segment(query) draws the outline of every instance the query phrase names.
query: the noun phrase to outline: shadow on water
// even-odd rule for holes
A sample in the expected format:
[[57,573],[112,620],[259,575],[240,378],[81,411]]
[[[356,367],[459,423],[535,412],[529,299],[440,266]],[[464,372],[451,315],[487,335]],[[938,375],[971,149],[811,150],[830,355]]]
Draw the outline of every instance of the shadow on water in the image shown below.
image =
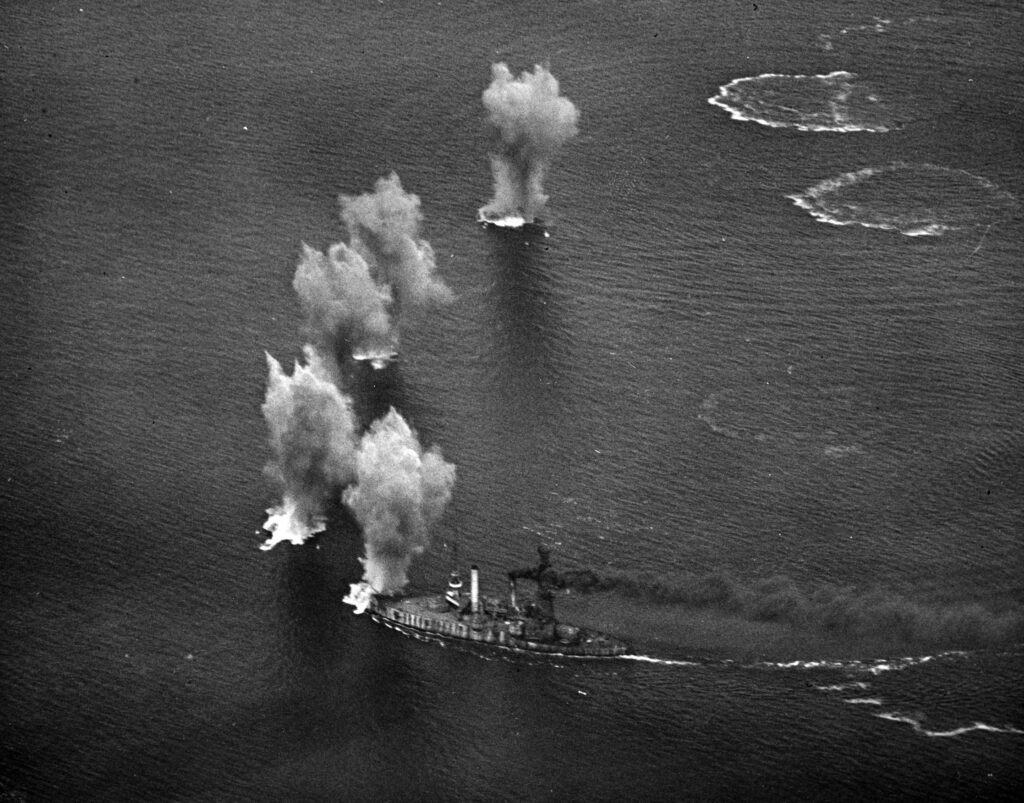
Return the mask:
[[495,322],[503,343],[510,349],[522,354],[537,350],[543,353],[547,340],[552,332],[551,309],[552,296],[551,285],[546,273],[547,266],[543,257],[549,250],[543,231],[532,227],[519,230],[487,230],[491,241],[491,261],[496,267],[492,292],[495,312],[503,313]]
[[289,548],[285,562],[280,565],[277,591],[274,602],[280,640],[275,669],[278,684],[288,686],[307,673],[317,673],[336,663],[343,652],[350,618],[341,601],[348,589],[349,584],[358,580],[361,570],[358,560],[362,552],[362,540],[358,525],[346,507],[338,502],[329,513],[330,527],[302,546]]
[[367,428],[372,422],[385,416],[392,407],[398,410],[403,416],[415,418],[415,411],[410,409],[411,399],[404,382],[398,361],[392,361],[379,368],[374,367],[369,361],[347,360],[344,364],[344,385],[353,400],[355,414],[361,428]]
[[[397,716],[388,691],[392,683],[409,683],[408,669],[397,651],[401,643],[364,616],[358,616],[342,601],[351,583],[358,580],[362,570],[358,561],[363,549],[357,524],[345,508],[332,514],[333,525],[321,536],[322,548],[317,549],[311,544],[295,550],[283,567],[277,599],[280,639],[275,693],[284,709],[304,708],[310,716],[324,718],[328,708],[341,718],[350,718],[356,709],[365,709],[370,721],[389,721]],[[293,712],[285,717],[300,731],[303,718]],[[357,719],[364,722],[368,719],[361,714]]]
[[486,300],[492,320],[490,328],[495,376],[503,398],[516,400],[510,413],[542,414],[551,407],[559,373],[557,369],[562,312],[549,257],[551,247],[544,231],[538,227],[528,227],[520,230],[492,229],[487,232],[491,240],[491,261],[496,267]]
[[402,371],[401,355],[376,368],[369,360],[355,360],[345,356],[339,360],[342,389],[352,400],[355,415],[360,432],[367,430],[372,423],[384,417],[394,407],[413,428],[417,429],[416,422],[423,420],[429,411],[425,407],[421,394],[417,393],[416,388],[408,385]]
[[355,622],[345,660],[304,675],[305,682],[244,707],[227,711],[213,711],[187,731],[133,745],[131,752],[115,754],[94,776],[96,781],[75,791],[80,799],[132,799],[265,800],[289,798],[296,788],[313,787],[347,791],[344,795],[390,799],[415,799],[409,766],[394,775],[367,771],[366,755],[384,755],[408,728],[420,727],[414,694],[395,692],[418,687],[397,639],[389,639],[370,623]]
[[408,728],[422,728],[416,703],[421,685],[408,661],[408,643],[354,612],[341,601],[350,584],[359,578],[361,544],[356,523],[345,510],[331,510],[329,529],[304,546],[289,548],[274,576],[275,593],[268,601],[277,638],[255,674],[232,678],[249,691],[243,696],[214,688],[187,690],[177,703],[194,712],[183,728],[151,728],[120,747],[107,749],[102,764],[89,768],[88,780],[75,788],[76,799],[286,799],[296,789],[322,782],[331,789],[346,789],[346,795],[413,799],[408,773],[396,778],[365,772],[367,755],[379,755]]
[[[370,621],[367,616],[357,616],[342,600],[350,582],[357,580],[361,571],[357,560],[363,548],[357,525],[347,512],[335,511],[320,550],[306,546],[294,552],[282,569],[278,597],[280,651],[273,684],[261,705],[239,713],[258,759],[249,770],[240,770],[235,778],[213,780],[236,794],[247,787],[266,799],[308,782],[310,774],[318,776],[316,786],[348,790],[346,794],[362,796],[409,797],[413,792],[407,771],[394,776],[366,771],[366,756],[383,755],[390,744],[409,728],[417,729],[419,682],[408,662],[407,643]],[[203,750],[192,749],[187,758],[195,766]],[[222,736],[229,737],[238,727],[224,723]],[[220,737],[203,734],[198,739],[217,742]]]

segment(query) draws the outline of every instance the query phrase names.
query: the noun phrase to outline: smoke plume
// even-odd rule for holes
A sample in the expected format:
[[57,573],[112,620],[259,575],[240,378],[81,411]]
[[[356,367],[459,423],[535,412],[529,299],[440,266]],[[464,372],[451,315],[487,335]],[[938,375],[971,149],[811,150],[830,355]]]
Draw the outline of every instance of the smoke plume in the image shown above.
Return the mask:
[[331,496],[354,479],[356,464],[355,421],[350,400],[338,390],[314,351],[308,347],[305,351],[307,366],[296,363],[291,377],[285,374],[280,364],[270,354],[266,355],[269,373],[265,399],[262,409],[269,431],[269,440],[273,456],[267,467],[268,474],[282,487],[282,505],[268,510],[269,517],[264,526],[272,535],[260,548],[267,550],[283,540],[299,544],[311,535],[324,529],[324,505]]
[[498,142],[497,150],[491,158],[495,194],[493,200],[480,211],[489,218],[520,216],[530,223],[540,216],[547,201],[543,188],[543,180],[554,155],[566,142],[577,134],[578,111],[570,100],[559,95],[559,82],[543,67],[535,66],[534,73],[524,72],[516,79],[504,63],[492,64],[492,81],[482,97]]
[[745,584],[723,573],[666,578],[622,573],[598,574],[589,570],[560,572],[563,586],[585,592],[612,591],[624,596],[664,605],[684,605],[692,608],[715,610],[755,622],[777,622],[843,639],[888,639],[907,644],[949,644],[964,647],[986,647],[1015,643],[1024,638],[1024,614],[1018,605],[995,611],[976,603],[925,603],[913,601],[895,593],[838,586],[824,586],[807,593],[787,577],[777,576]]
[[434,448],[424,451],[412,429],[394,407],[358,438],[351,399],[340,390],[316,351],[307,345],[305,352],[307,365],[296,363],[292,376],[286,375],[277,361],[268,354],[268,384],[263,412],[269,428],[273,457],[266,470],[282,486],[282,505],[267,510],[269,517],[264,526],[272,535],[260,548],[268,550],[283,540],[298,544],[325,528],[324,507],[343,488],[342,501],[351,509],[363,530],[365,546],[364,581],[378,593],[397,593],[406,583],[410,562],[427,547],[429,527],[439,519],[451,497],[456,469]]
[[436,274],[434,253],[429,243],[418,238],[422,218],[419,196],[404,191],[396,173],[389,176],[378,180],[372,193],[340,197],[341,217],[349,236],[349,244],[339,243],[331,247],[326,255],[305,245],[293,283],[306,315],[309,334],[321,348],[336,355],[346,353],[390,356],[397,349],[399,320],[402,311],[450,301],[453,293]]
[[455,467],[445,461],[437,449],[423,451],[415,434],[397,411],[392,408],[385,417],[375,422],[364,436],[359,448],[356,467],[357,483],[346,489],[343,498],[362,526],[366,552],[363,580],[379,593],[391,594],[398,591],[407,583],[407,571],[413,558],[424,551],[428,543],[428,528],[439,518],[450,499],[455,478]]
[[442,303],[452,300],[451,292],[440,278],[435,275],[436,264],[433,250],[428,242],[418,239],[422,215],[418,196],[403,191],[398,175],[393,173],[387,178],[378,179],[373,193],[356,196],[341,196],[341,216],[348,230],[352,247],[365,258],[377,282],[393,288],[397,306],[421,306],[431,303]]
[[330,248],[326,255],[304,244],[301,258],[295,274],[293,285],[307,317],[308,332],[326,353],[336,354],[353,351],[380,354],[394,352],[392,325],[388,309],[392,301],[392,296],[387,286],[377,284],[370,275],[369,266],[356,250],[343,243],[338,243]]
[[269,510],[264,528],[272,534],[260,548],[267,550],[284,540],[298,544],[325,528],[325,506],[340,493],[365,531],[364,581],[368,592],[395,593],[403,587],[411,560],[426,548],[428,529],[440,516],[451,495],[456,470],[435,450],[423,451],[414,433],[394,408],[358,437],[352,399],[342,390],[342,376],[337,360],[344,353],[387,359],[397,348],[397,322],[402,310],[449,301],[453,294],[436,274],[433,249],[418,236],[422,217],[419,198],[403,190],[395,173],[377,181],[373,193],[340,197],[341,215],[350,243],[336,243],[325,254],[304,244],[293,282],[306,316],[306,327],[315,344],[304,347],[306,366],[297,362],[290,378],[268,353],[269,376],[263,409],[273,456],[266,471],[281,486],[282,504]]

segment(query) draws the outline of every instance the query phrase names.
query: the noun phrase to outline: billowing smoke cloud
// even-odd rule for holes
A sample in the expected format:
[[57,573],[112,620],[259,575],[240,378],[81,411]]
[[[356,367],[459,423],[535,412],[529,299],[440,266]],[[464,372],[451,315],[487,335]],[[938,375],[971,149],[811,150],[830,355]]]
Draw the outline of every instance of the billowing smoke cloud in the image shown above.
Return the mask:
[[392,409],[385,417],[375,422],[363,437],[357,457],[357,483],[346,489],[343,498],[362,526],[366,552],[363,580],[379,593],[391,594],[398,591],[407,583],[407,572],[412,559],[427,547],[429,527],[440,517],[450,498],[455,479],[455,467],[445,461],[437,449],[423,451],[415,434],[398,412]]
[[282,540],[300,544],[308,537],[324,528],[324,506],[331,496],[354,479],[356,466],[356,446],[355,423],[351,401],[337,389],[314,351],[307,347],[305,354],[308,365],[296,363],[291,376],[285,375],[281,365],[267,353],[268,383],[262,410],[269,429],[269,440],[273,456],[267,467],[268,474],[281,486],[283,498],[281,505],[268,510],[269,517],[264,526],[272,535],[260,548],[269,549]]
[[453,295],[442,280],[435,275],[436,264],[433,250],[428,242],[419,239],[419,228],[422,218],[419,196],[403,191],[398,175],[393,172],[388,178],[377,180],[374,193],[357,196],[341,196],[341,216],[349,232],[352,247],[366,259],[377,282],[394,288],[396,304],[419,306],[450,301]]
[[516,79],[504,63],[492,64],[492,82],[481,96],[498,139],[498,149],[491,157],[495,194],[493,200],[480,211],[487,218],[521,217],[530,223],[540,216],[547,201],[542,181],[557,150],[577,133],[578,111],[569,99],[559,96],[559,82],[543,67],[535,66],[534,73],[524,72]]
[[392,353],[396,346],[388,309],[393,297],[387,286],[379,285],[372,278],[367,264],[357,251],[342,242],[331,247],[326,255],[304,244],[301,258],[292,283],[306,313],[309,333],[326,353],[336,354],[353,351],[377,354]]
[[898,594],[874,590],[867,591],[838,586],[825,586],[806,593],[789,578],[777,576],[746,584],[722,573],[667,578],[621,573],[599,574],[589,570],[561,572],[562,586],[586,592],[608,591],[662,605],[683,605],[694,608],[715,610],[755,622],[777,622],[843,639],[885,639],[906,644],[943,644],[964,647],[986,647],[1016,643],[1024,639],[1024,614],[1019,605],[995,611],[976,603],[925,603],[913,601]]
[[456,470],[435,450],[423,451],[413,431],[394,408],[359,438],[351,398],[343,392],[337,358],[344,353],[387,358],[397,348],[399,311],[450,300],[453,294],[435,274],[435,256],[429,244],[417,237],[422,219],[419,197],[404,191],[396,173],[377,182],[373,193],[341,197],[341,216],[349,235],[349,243],[336,243],[324,254],[304,244],[293,284],[306,314],[308,332],[315,344],[305,348],[306,365],[297,363],[290,378],[268,353],[269,377],[263,410],[273,456],[266,470],[282,489],[281,506],[269,509],[265,527],[272,535],[260,548],[268,549],[285,540],[298,545],[325,527],[325,508],[340,493],[364,529],[366,551],[364,581],[366,592],[395,593],[405,585],[410,561],[427,547],[429,527],[440,517],[451,495]]
[[268,424],[273,455],[267,471],[282,487],[282,505],[268,510],[269,517],[264,526],[272,535],[260,548],[266,550],[285,540],[298,545],[325,527],[324,507],[339,491],[363,529],[365,545],[364,580],[378,593],[397,593],[406,583],[410,562],[427,548],[429,528],[439,519],[451,497],[456,467],[445,461],[438,449],[423,450],[414,432],[395,409],[373,423],[360,439],[357,435],[351,399],[340,391],[316,351],[307,345],[305,352],[307,365],[296,363],[292,376],[286,375],[277,361],[268,354],[268,386],[263,411]]
[[326,255],[305,245],[293,283],[306,314],[309,334],[325,352],[388,356],[397,350],[399,318],[402,310],[450,301],[453,293],[436,274],[434,253],[429,243],[418,238],[422,219],[419,196],[404,191],[396,173],[376,181],[374,192],[356,196],[340,196],[341,216],[349,235],[349,244],[340,243],[331,247]]

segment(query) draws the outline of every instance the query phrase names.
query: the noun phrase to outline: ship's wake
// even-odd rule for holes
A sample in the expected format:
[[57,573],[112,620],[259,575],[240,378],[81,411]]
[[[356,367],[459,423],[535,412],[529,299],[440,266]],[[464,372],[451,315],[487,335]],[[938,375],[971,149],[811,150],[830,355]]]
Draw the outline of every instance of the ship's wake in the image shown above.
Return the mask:
[[[1019,736],[1024,734],[1020,727],[1003,721],[995,724],[1001,717],[993,712],[974,709],[971,700],[945,694],[921,696],[917,682],[912,681],[909,687],[901,683],[883,682],[878,677],[867,680],[847,680],[813,685],[811,690],[830,696],[838,696],[844,704],[857,707],[882,720],[910,727],[915,733],[928,738],[953,738],[979,733]],[[1020,659],[1020,652],[996,654],[952,651],[941,654],[893,659],[865,667],[855,662],[840,667],[847,678],[859,672],[872,671],[875,676],[885,674],[875,667],[884,667],[885,671],[918,669],[933,664],[941,672],[948,664],[995,659],[1003,661]],[[908,696],[914,699],[912,706],[907,704]]]
[[1024,735],[1024,730],[1010,725],[995,726],[982,722],[975,721],[968,725],[959,726],[944,730],[931,729],[925,725],[925,719],[919,714],[906,714],[898,712],[884,712],[876,714],[879,718],[894,722],[910,725],[915,732],[931,738],[942,738],[957,737],[973,732],[981,732],[1003,734]]
[[[870,715],[886,721],[910,727],[915,733],[928,738],[953,738],[976,734],[1022,736],[1024,732],[1019,726],[994,718],[998,725],[977,715],[990,716],[992,712],[972,711],[971,702],[946,697],[918,699],[912,710],[895,698],[903,697],[893,684],[881,681],[881,677],[889,673],[917,669],[930,665],[942,666],[991,655],[962,651],[951,651],[939,654],[868,660],[840,660],[822,659],[776,662],[767,661],[747,662],[724,659],[684,660],[637,654],[619,656],[616,660],[640,663],[658,667],[675,667],[713,671],[720,669],[795,672],[817,678],[828,678],[837,674],[842,678],[838,680],[830,679],[813,683],[805,681],[803,687],[820,694],[839,698],[843,704],[859,708]],[[1004,660],[1018,657],[1020,653],[1007,653],[997,656]],[[933,710],[926,714],[925,708]]]
[[617,657],[622,660],[644,663],[656,664],[663,666],[679,666],[694,667],[703,665],[700,662],[662,658],[647,655],[637,654],[627,654]]

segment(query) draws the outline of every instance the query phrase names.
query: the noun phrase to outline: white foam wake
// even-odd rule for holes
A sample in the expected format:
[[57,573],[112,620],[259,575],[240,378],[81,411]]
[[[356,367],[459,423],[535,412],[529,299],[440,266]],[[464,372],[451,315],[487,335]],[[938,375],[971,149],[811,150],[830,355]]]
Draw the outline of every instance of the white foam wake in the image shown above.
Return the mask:
[[627,654],[618,657],[623,660],[629,660],[637,662],[642,662],[668,666],[700,666],[696,662],[666,659],[661,659],[644,655],[639,655]]
[[933,738],[944,738],[957,737],[975,731],[994,733],[1018,735],[1024,735],[1024,730],[1008,725],[996,726],[976,721],[971,724],[941,731],[929,729],[923,726],[920,718],[895,712],[885,712],[876,714],[878,718],[910,725],[915,732]]
[[791,128],[806,132],[852,133],[856,132],[883,133],[890,129],[892,122],[883,100],[867,85],[857,84],[857,74],[843,71],[819,75],[765,73],[761,75],[737,78],[719,87],[718,94],[708,99],[709,103],[728,112],[733,120],[754,122],[772,128]]
[[833,691],[838,692],[847,691],[853,689],[865,690],[869,687],[868,683],[861,681],[851,681],[851,682],[813,687],[816,691],[829,692]]
[[[773,669],[789,669],[812,670],[824,669],[866,673],[877,676],[883,673],[902,670],[941,659],[959,658],[969,654],[964,651],[953,650],[932,655],[914,656],[906,656],[897,658],[865,660],[854,659],[846,660],[798,660],[786,662],[774,662],[764,661],[756,663],[755,666]],[[821,690],[840,690],[832,686]]]
[[962,170],[925,163],[894,162],[888,165],[864,168],[824,180],[800,192],[785,196],[820,222],[838,226],[860,225],[867,228],[895,231],[909,237],[936,237],[948,232],[986,225],[1011,217],[1020,206],[1014,196],[983,177]]

